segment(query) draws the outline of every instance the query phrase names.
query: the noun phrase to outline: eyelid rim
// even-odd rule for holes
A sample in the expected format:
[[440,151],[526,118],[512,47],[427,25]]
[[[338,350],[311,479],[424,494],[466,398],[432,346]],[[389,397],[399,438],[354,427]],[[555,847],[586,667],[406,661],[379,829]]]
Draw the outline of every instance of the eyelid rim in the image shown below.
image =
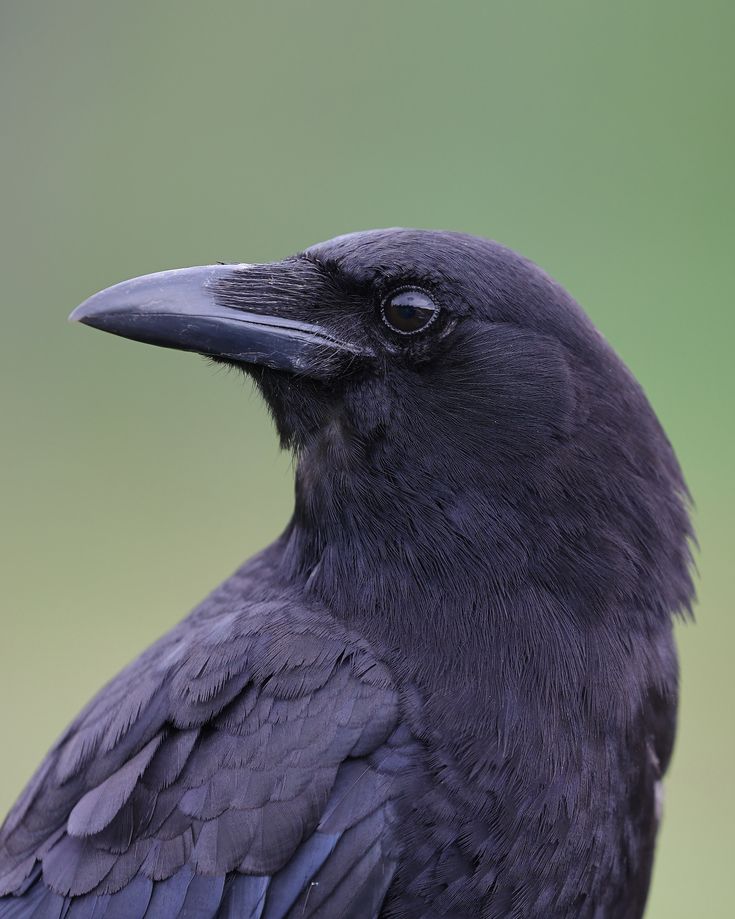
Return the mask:
[[[405,284],[392,289],[382,298],[380,308],[380,314],[383,324],[394,334],[404,337],[412,337],[423,333],[431,327],[437,319],[441,311],[441,307],[437,303],[433,296],[424,288],[414,284]],[[411,331],[402,331],[394,327],[387,319],[385,313],[385,309],[387,302],[397,295],[406,291],[414,291],[422,294],[430,300],[434,308],[432,315],[426,323],[418,329]]]

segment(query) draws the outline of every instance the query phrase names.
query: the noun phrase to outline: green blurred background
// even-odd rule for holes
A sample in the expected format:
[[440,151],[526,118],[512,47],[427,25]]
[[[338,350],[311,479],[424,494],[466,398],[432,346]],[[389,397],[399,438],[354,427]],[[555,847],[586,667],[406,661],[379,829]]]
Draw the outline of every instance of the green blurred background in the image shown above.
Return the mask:
[[240,375],[216,370],[192,356],[149,348],[66,324],[68,310],[95,290],[127,277],[169,267],[224,261],[276,259],[323,238],[355,229],[395,225],[460,229],[498,239],[537,260],[575,294],[643,383],[680,456],[697,504],[701,581],[697,624],[679,627],[684,684],[679,741],[667,789],[666,814],[648,917],[735,916],[732,870],[735,815],[732,579],[733,475],[733,245],[735,241],[733,6],[731,2],[568,2],[318,2],[131,2],[3,0],[0,4],[0,472],[2,595],[0,646],[0,809],[5,812],[51,741],[101,683],[174,622],[240,562],[280,532],[291,507],[292,467],[278,449],[264,408]]

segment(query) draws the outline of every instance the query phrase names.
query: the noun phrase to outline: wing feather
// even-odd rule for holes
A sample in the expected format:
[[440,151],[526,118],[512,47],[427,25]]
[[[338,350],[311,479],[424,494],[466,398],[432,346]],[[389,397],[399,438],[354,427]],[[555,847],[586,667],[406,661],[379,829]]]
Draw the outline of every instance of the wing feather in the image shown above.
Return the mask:
[[97,696],[55,746],[0,831],[0,919],[117,919],[170,919],[175,916],[262,919],[315,915],[328,902],[331,915],[376,915],[395,866],[394,800],[408,740],[399,725],[397,699],[387,670],[374,659],[366,645],[327,616],[292,602],[267,600],[230,611],[200,610],[150,649]]

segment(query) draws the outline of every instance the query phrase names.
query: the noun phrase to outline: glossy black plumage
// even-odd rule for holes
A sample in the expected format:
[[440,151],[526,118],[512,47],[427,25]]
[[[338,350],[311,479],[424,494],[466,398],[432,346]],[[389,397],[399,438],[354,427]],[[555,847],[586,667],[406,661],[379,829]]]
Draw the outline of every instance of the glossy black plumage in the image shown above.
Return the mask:
[[[674,734],[677,678],[670,617],[691,602],[686,492],[676,460],[641,390],[570,297],[535,266],[496,244],[458,234],[393,229],[341,237],[271,266],[219,266],[125,283],[88,301],[75,316],[109,331],[238,363],[254,375],[272,411],[283,442],[298,454],[295,514],[283,537],[237,572],[191,615],[102,690],[52,750],[0,831],[0,917],[168,919],[172,917],[439,917],[637,917],[643,913],[657,825],[656,786],[668,763]],[[408,287],[427,292],[441,311],[425,330],[405,338],[386,324],[385,298]]]

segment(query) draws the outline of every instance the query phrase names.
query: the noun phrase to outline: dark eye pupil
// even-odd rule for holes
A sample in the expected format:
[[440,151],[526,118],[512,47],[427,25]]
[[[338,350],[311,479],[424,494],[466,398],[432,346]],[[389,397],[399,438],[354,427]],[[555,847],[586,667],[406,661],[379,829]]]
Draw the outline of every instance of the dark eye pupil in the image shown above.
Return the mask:
[[410,322],[416,317],[419,312],[416,307],[406,304],[392,304],[393,313],[403,321]]
[[406,289],[397,292],[387,298],[383,305],[383,316],[385,323],[395,331],[404,334],[411,334],[428,326],[438,313],[438,308],[429,295],[417,289]]

